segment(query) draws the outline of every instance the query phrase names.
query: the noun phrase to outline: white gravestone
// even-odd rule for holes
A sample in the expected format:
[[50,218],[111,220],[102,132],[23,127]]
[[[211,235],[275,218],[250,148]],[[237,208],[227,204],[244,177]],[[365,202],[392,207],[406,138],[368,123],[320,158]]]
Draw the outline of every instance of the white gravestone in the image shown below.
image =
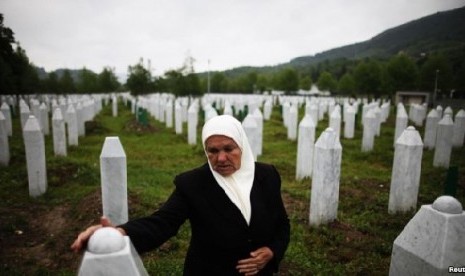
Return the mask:
[[101,183],[102,195],[103,215],[107,217],[116,225],[124,223],[128,221],[127,185],[127,176],[126,155],[118,137],[106,137],[100,157]]
[[453,111],[451,107],[449,106],[448,106],[444,109],[443,116],[443,117],[447,115],[449,115],[452,119],[453,117]]
[[333,110],[330,115],[329,123],[329,127],[333,129],[338,137],[340,137],[341,119],[341,113],[339,105],[337,105]]
[[438,113],[438,117],[441,118],[442,118],[443,114],[443,110],[442,106],[438,105],[436,108],[436,109]]
[[450,114],[445,113],[443,118],[438,124],[437,132],[436,143],[433,161],[433,167],[441,167],[448,168],[449,166],[452,148],[453,124]]
[[399,212],[405,212],[416,209],[417,200],[420,181],[421,169],[421,164],[423,149],[423,144],[419,133],[412,125],[406,129],[397,140],[394,155],[390,189],[388,212],[391,214]]
[[395,240],[393,244],[389,274],[390,276],[405,275],[451,275],[450,272],[463,272],[465,261],[465,213],[461,204],[458,200],[450,196],[441,196],[435,200],[432,205],[423,205],[412,219],[408,223],[400,234]]
[[26,156],[29,188],[29,195],[32,197],[37,197],[45,193],[47,189],[47,179],[46,166],[45,149],[44,138],[38,120],[31,114],[25,125],[23,132]]
[[434,149],[436,143],[437,129],[438,124],[439,120],[439,117],[437,112],[436,109],[432,109],[428,114],[426,120],[424,139],[424,147],[427,149]]
[[293,104],[289,109],[288,117],[287,132],[287,138],[292,141],[295,141],[297,138],[297,131],[298,115],[298,111],[297,106]]
[[258,126],[256,121],[254,117],[250,114],[244,118],[242,124],[252,150],[254,157],[255,162],[257,160],[258,152],[258,130]]
[[78,144],[78,125],[76,112],[72,104],[69,104],[69,105],[66,112],[66,117],[68,136],[68,144],[71,145],[77,146]]
[[340,143],[339,138],[331,128],[327,128],[320,136],[315,144],[312,174],[312,181],[309,222],[311,226],[316,226],[333,221],[337,218],[337,214],[339,195],[340,172],[341,168],[342,152],[342,147]]
[[454,127],[452,143],[453,147],[462,147],[464,143],[465,133],[465,111],[462,109],[456,114],[454,122]]
[[148,275],[142,261],[137,253],[128,236],[123,236],[117,229],[110,227],[103,227],[94,232],[88,242],[87,249],[83,257],[78,274],[80,276],[92,276],[96,275],[107,276],[121,276],[132,275],[137,276]]
[[355,120],[355,111],[354,107],[349,105],[345,110],[346,110],[345,114],[344,131],[344,138],[346,138],[350,139],[354,138]]
[[183,129],[182,110],[180,103],[177,100],[175,103],[175,113],[174,111],[175,119],[175,133],[178,134],[182,134]]
[[52,122],[53,140],[54,154],[57,156],[67,156],[66,139],[65,123],[63,117],[62,113],[60,108],[56,108],[52,116]]
[[85,136],[85,121],[84,110],[82,105],[81,102],[78,102],[75,109],[77,121],[78,136]]
[[262,155],[263,147],[263,116],[259,108],[255,108],[255,109],[252,114],[252,117],[256,120],[257,124],[257,128],[258,132],[257,137],[257,154],[258,156]]
[[4,116],[6,121],[6,125],[8,136],[12,136],[12,120],[11,111],[9,105],[5,102],[1,105],[0,110]]
[[42,102],[39,107],[40,120],[40,124],[42,128],[42,131],[44,135],[49,135],[50,130],[49,125],[49,119],[48,115],[47,106]]
[[363,121],[364,122],[363,127],[362,144],[361,148],[362,152],[368,152],[373,150],[374,144],[374,139],[376,132],[376,120],[377,120],[373,111],[369,110],[367,112]]
[[187,120],[188,128],[188,144],[191,145],[196,145],[197,141],[197,135],[198,115],[198,110],[196,105],[192,103],[188,110],[188,116]]
[[298,141],[297,152],[296,177],[297,180],[301,180],[307,177],[311,177],[312,172],[313,160],[314,147],[315,137],[315,124],[310,114],[306,114],[302,120],[299,125]]
[[118,107],[117,98],[118,97],[114,96],[112,98],[112,115],[113,117],[117,117],[118,115]]
[[405,109],[404,105],[400,102],[397,106],[396,121],[395,128],[395,132],[393,145],[395,146],[397,140],[405,129],[407,128],[408,122],[408,116]]
[[28,105],[23,101],[21,101],[20,104],[20,114],[21,126],[23,130],[24,128],[24,127],[31,113]]
[[165,124],[166,128],[172,128],[173,126],[173,105],[171,101],[172,100],[168,100],[168,101],[165,108],[166,115],[166,119]]
[[0,165],[6,166],[9,164],[10,158],[9,144],[8,137],[8,133],[6,119],[3,114],[4,113],[0,112]]

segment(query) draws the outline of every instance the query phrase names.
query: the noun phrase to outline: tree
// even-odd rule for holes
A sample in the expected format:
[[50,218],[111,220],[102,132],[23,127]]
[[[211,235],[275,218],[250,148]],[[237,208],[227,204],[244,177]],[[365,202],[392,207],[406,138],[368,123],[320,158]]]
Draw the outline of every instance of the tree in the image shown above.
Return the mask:
[[397,91],[406,90],[415,90],[418,77],[418,70],[413,60],[404,54],[400,54],[391,58],[388,63],[386,69],[386,84],[388,91],[392,94]]
[[320,75],[317,82],[317,86],[319,89],[320,90],[329,91],[333,91],[336,89],[337,85],[337,83],[332,74],[326,71],[325,71],[320,74]]
[[[4,26],[3,21],[4,19],[2,14],[0,14],[0,94],[27,94],[34,93],[39,85],[39,80],[37,74],[29,60],[24,49],[22,49],[19,43],[15,41],[13,32],[9,27]],[[12,45],[16,43],[16,49]]]
[[338,92],[339,92],[344,95],[349,95],[353,96],[353,95],[355,92],[356,85],[354,80],[351,74],[349,73],[345,73],[341,78],[338,83],[338,87],[337,88]]
[[444,56],[440,55],[430,55],[420,69],[420,89],[427,91],[434,91],[436,84],[437,79],[437,88],[439,93],[438,96],[449,91],[452,87],[452,69],[447,61]]
[[291,68],[286,68],[280,71],[279,70],[277,77],[275,77],[274,81],[274,85],[276,89],[289,93],[297,91],[299,87],[299,77],[295,69]]
[[68,93],[75,93],[76,91],[76,89],[74,81],[71,75],[70,70],[66,69],[65,69],[59,81],[59,86],[61,90],[61,92]]
[[149,93],[153,90],[153,86],[152,77],[150,71],[143,67],[143,60],[142,57],[136,65],[128,67],[128,73],[129,75],[125,85],[130,89],[132,94],[136,95]]
[[359,92],[365,95],[373,94],[376,98],[381,96],[381,67],[379,62],[370,59],[359,63],[355,69],[353,74],[356,86]]
[[211,84],[210,82],[211,87],[211,91],[216,92],[226,92],[228,88],[228,80],[225,76],[224,73],[217,72],[215,73],[214,73],[211,79]]
[[87,69],[84,67],[81,71],[79,75],[79,81],[77,86],[78,90],[78,92],[83,93],[99,92],[98,85],[97,74],[92,71]]
[[113,92],[117,90],[121,85],[118,80],[115,74],[113,69],[109,67],[105,67],[102,71],[98,76],[98,85],[100,89],[101,92]]
[[311,75],[305,75],[305,76],[300,78],[300,85],[299,85],[301,89],[306,90],[310,90],[312,86],[313,82],[311,77],[309,76]]
[[60,92],[60,86],[57,74],[54,72],[52,72],[48,74],[48,77],[46,81],[46,90],[50,93],[56,94]]

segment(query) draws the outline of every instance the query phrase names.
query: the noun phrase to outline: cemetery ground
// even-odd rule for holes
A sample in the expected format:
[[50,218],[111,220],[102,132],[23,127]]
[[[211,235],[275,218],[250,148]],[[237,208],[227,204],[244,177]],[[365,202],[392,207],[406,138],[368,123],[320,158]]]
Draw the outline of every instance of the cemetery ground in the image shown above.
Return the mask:
[[[200,165],[206,161],[200,142],[195,146],[187,145],[186,125],[182,135],[176,135],[173,129],[166,129],[164,125],[151,119],[148,126],[138,125],[129,108],[120,103],[118,118],[111,117],[111,106],[106,106],[94,120],[86,123],[86,137],[79,137],[79,146],[68,147],[68,157],[53,157],[52,135],[46,136],[46,149],[48,189],[44,195],[37,198],[29,198],[24,146],[18,116],[14,116],[14,129],[10,144],[11,159],[9,167],[0,167],[0,275],[76,275],[83,254],[72,253],[69,248],[77,234],[87,226],[97,223],[101,214],[100,170],[99,157],[106,136],[119,136],[127,156],[127,165],[129,217],[133,218],[151,213],[162,205],[173,189],[173,179],[176,174]],[[394,107],[387,122],[383,123],[380,136],[375,138],[374,151],[361,153],[361,140],[362,134],[359,115],[354,139],[340,139],[343,147],[338,214],[337,221],[321,227],[309,227],[308,222],[311,179],[295,181],[295,168],[297,143],[287,140],[286,131],[278,107],[274,107],[272,118],[264,123],[263,154],[258,160],[276,165],[282,177],[282,193],[291,223],[291,241],[281,266],[280,275],[354,275],[388,275],[393,242],[416,211],[393,215],[388,214],[388,204],[392,165],[394,153],[393,144],[395,114]],[[187,222],[181,229],[178,235],[153,252],[141,256],[150,275],[181,275],[184,257],[189,241],[190,230]],[[430,204],[443,193],[447,169],[432,167],[434,151],[424,150],[417,209],[424,204]],[[459,178],[456,198],[465,206],[465,147],[452,150],[451,165],[459,166]],[[316,139],[328,125],[328,118],[318,123]],[[204,123],[200,120],[197,140],[200,141],[200,127]],[[424,127],[415,127],[423,137]],[[302,108],[299,113],[301,119],[304,113]]]

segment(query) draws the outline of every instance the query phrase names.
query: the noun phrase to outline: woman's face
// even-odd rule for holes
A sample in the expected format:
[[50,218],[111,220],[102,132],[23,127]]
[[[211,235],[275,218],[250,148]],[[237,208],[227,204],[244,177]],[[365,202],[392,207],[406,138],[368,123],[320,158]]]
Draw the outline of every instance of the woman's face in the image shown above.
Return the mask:
[[228,176],[240,169],[241,163],[241,155],[242,153],[239,147],[234,140],[228,137],[221,135],[212,135],[206,140],[205,145],[207,156],[213,169],[221,175],[224,176]]

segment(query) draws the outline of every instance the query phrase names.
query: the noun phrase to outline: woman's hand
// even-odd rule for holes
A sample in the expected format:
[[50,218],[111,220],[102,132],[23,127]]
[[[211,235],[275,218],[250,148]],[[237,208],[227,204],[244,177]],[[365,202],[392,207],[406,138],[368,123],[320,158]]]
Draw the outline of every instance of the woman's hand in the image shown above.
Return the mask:
[[[83,249],[94,232],[99,229],[103,227],[114,227],[110,220],[109,219],[105,217],[101,217],[100,222],[100,224],[91,226],[86,229],[85,231],[81,232],[71,246],[71,248],[74,252],[78,252]],[[119,231],[124,235],[126,235],[124,229],[120,228],[115,228]]]
[[272,259],[274,255],[270,248],[266,247],[262,247],[250,253],[251,258],[244,259],[239,261],[236,267],[238,269],[239,273],[243,273],[247,276],[249,275],[253,275],[257,274],[260,270],[264,268],[268,262]]

